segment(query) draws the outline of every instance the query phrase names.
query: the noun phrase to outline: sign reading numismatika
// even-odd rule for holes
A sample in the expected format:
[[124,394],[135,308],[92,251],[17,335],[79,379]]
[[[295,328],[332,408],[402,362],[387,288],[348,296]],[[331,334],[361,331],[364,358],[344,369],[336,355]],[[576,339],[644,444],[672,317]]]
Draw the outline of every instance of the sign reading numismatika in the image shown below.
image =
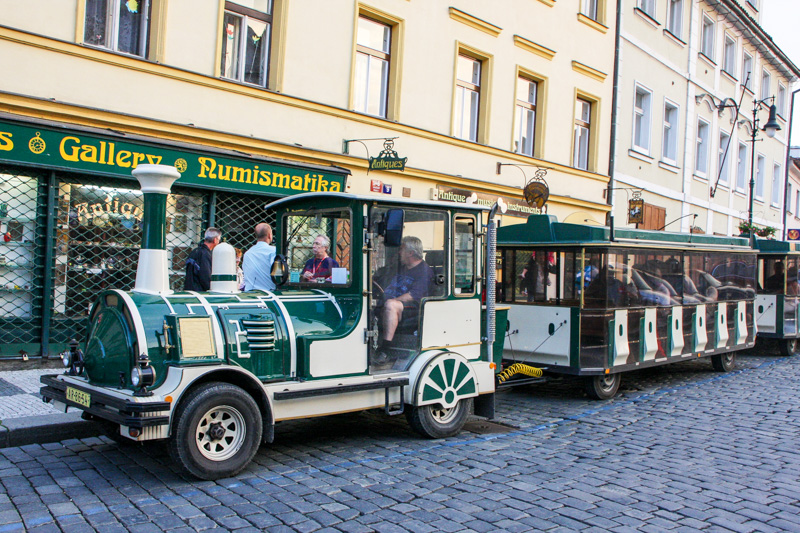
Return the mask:
[[348,171],[341,168],[283,164],[271,160],[240,158],[206,152],[191,151],[158,145],[128,142],[117,137],[106,137],[78,132],[0,121],[0,160],[26,164],[34,164],[54,168],[105,174],[126,178],[130,177],[132,169],[141,164],[174,165],[182,175],[178,183],[196,185],[212,188],[284,196],[307,192],[343,192]]

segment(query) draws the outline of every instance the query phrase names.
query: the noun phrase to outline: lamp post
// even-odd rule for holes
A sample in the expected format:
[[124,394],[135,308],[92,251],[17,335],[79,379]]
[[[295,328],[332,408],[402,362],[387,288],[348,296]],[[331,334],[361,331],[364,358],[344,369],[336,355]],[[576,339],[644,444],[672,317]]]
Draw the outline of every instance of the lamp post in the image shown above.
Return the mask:
[[757,140],[758,128],[759,121],[758,114],[762,107],[766,105],[767,100],[774,102],[768,106],[769,112],[768,120],[762,129],[769,138],[773,138],[776,132],[781,129],[776,117],[777,109],[774,103],[775,97],[771,96],[763,99],[754,101],[753,106],[753,114],[751,134],[751,173],[749,185],[748,225],[752,228],[753,220],[753,211],[755,180],[755,144]]

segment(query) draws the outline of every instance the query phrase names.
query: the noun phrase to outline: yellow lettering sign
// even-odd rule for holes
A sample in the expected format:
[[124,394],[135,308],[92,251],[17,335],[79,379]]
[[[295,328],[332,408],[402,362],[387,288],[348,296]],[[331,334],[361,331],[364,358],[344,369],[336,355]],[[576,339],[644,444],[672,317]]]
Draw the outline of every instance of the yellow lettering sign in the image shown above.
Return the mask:
[[11,139],[13,133],[7,132],[0,132],[0,151],[9,151],[13,149],[14,145]]

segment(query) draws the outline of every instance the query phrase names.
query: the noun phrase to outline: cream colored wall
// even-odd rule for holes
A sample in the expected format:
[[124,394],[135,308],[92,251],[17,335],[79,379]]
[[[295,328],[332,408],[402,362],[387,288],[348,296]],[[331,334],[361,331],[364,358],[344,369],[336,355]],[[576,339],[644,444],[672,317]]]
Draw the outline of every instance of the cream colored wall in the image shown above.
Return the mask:
[[219,24],[219,3],[225,0],[203,0],[204,9],[198,9],[198,3],[176,0],[167,0],[167,31],[164,36],[165,55],[164,64],[178,66],[183,69],[207,75],[213,76],[217,67],[216,46],[218,39],[218,34],[221,30]]
[[79,3],[85,0],[0,0],[0,25],[12,27],[31,32],[49,36],[56,39],[75,42],[76,12]]

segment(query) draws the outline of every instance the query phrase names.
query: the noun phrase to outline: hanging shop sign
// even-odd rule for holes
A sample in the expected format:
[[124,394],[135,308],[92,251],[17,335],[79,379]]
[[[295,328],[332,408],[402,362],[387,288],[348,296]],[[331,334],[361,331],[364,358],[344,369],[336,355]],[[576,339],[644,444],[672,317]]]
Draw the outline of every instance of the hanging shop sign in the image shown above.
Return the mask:
[[523,217],[527,218],[530,214],[541,214],[546,212],[546,207],[543,209],[539,207],[527,205],[523,199],[491,194],[481,193],[460,189],[438,186],[437,189],[437,196],[440,201],[448,201],[460,203],[471,203],[492,207],[498,199],[503,201],[507,206],[507,210],[504,215]]
[[406,162],[408,158],[400,158],[395,150],[393,150],[394,143],[392,139],[386,139],[384,142],[384,148],[376,158],[369,157],[369,170],[395,170],[404,171]]
[[800,240],[800,229],[788,229],[787,232],[787,240],[790,240],[795,241]]
[[632,193],[632,197],[629,201],[628,212],[628,223],[632,224],[636,223],[638,224],[644,222],[644,201],[641,196],[642,192],[641,190],[634,190]]
[[269,161],[223,156],[209,153],[195,152],[121,140],[117,138],[107,137],[0,121],[0,161],[40,165],[54,168],[114,175],[130,179],[132,169],[141,164],[162,164],[175,166],[181,174],[178,184],[206,186],[213,188],[282,196],[317,191],[344,192],[347,171],[340,172],[280,164]]

